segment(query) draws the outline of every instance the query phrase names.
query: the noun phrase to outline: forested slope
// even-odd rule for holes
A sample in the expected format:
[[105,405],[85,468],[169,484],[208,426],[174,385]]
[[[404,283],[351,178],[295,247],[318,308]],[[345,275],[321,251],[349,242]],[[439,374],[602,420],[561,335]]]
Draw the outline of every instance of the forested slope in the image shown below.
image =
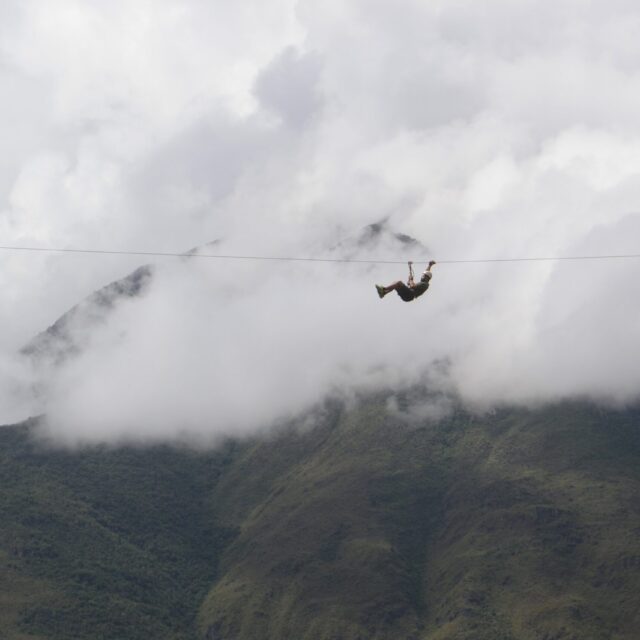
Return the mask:
[[383,395],[349,407],[336,403],[268,435],[202,452],[178,447],[53,449],[39,441],[37,422],[0,429],[0,639],[203,638],[219,640],[413,638],[423,640],[466,639],[636,639],[640,616],[640,411],[605,411],[583,403],[567,403],[534,410],[504,409],[479,417],[458,409],[438,422],[391,410]]
[[[504,410],[478,418],[461,411],[437,423],[412,423],[386,411],[384,402],[373,402],[328,419],[309,434],[287,434],[245,452],[216,489],[217,500],[230,505],[231,523],[242,531],[225,554],[220,577],[201,609],[201,629],[213,639],[301,638],[310,639],[402,638],[441,639],[637,638],[640,618],[640,414],[636,412],[605,412],[583,404],[565,404],[534,411]],[[248,489],[241,479],[258,473],[261,481]],[[246,507],[234,513],[233,504]]]

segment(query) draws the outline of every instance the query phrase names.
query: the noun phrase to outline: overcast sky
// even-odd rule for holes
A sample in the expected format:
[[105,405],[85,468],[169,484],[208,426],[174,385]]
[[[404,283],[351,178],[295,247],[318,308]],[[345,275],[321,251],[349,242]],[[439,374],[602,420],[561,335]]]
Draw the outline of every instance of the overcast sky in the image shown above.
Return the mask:
[[[3,152],[0,156],[0,245],[178,252],[219,239],[216,251],[246,255],[323,257],[339,242],[346,248],[367,224],[387,219],[390,229],[416,237],[429,251],[414,256],[388,238],[349,256],[378,260],[466,259],[640,253],[640,8],[635,1],[393,0],[249,0],[239,3],[204,0],[55,0],[4,0],[0,5],[0,116]],[[394,295],[379,301],[373,285],[406,277],[404,266],[159,260],[150,289],[138,300],[125,302],[87,338],[87,351],[54,372],[37,407],[28,400],[34,374],[14,356],[21,346],[94,290],[130,272],[144,261],[138,257],[0,252],[0,422],[20,419],[45,407],[54,432],[69,439],[156,438],[245,432],[308,408],[329,393],[426,383],[456,392],[469,403],[528,402],[580,395],[617,403],[636,401],[640,387],[640,260],[437,265],[429,292],[416,303],[404,304]]]

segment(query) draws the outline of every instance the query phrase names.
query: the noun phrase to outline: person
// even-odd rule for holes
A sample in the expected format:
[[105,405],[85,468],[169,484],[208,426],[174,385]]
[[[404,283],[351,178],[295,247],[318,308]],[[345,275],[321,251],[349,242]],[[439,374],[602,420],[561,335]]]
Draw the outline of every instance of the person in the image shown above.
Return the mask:
[[406,285],[403,281],[398,281],[386,287],[379,285],[375,285],[380,298],[393,291],[397,293],[403,301],[408,302],[414,300],[425,293],[429,286],[432,276],[431,269],[437,263],[433,260],[431,260],[422,275],[419,282],[415,283],[414,278],[412,262],[409,262],[409,277]]

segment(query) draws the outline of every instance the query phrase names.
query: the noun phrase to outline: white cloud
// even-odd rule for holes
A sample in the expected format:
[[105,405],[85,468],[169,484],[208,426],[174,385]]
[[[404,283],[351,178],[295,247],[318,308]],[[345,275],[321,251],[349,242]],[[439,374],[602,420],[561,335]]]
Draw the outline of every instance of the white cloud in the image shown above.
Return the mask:
[[[486,2],[294,2],[116,2],[5,2],[0,10],[0,87],[8,94],[0,108],[8,132],[5,158],[0,159],[0,230],[4,244],[178,252],[220,238],[216,251],[246,255],[320,256],[367,224],[388,218],[392,228],[420,239],[437,260],[638,252],[640,88],[636,31],[640,12],[632,2]],[[375,297],[373,282],[404,278],[404,267],[163,260],[152,288],[141,300],[124,302],[91,337],[91,348],[57,372],[45,400],[55,429],[70,438],[168,437],[179,431],[201,434],[242,432],[306,408],[330,391],[419,383],[436,362],[448,363],[449,385],[470,401],[532,400],[580,394],[621,402],[637,399],[640,378],[633,358],[640,350],[634,261],[438,265],[431,291],[415,305]],[[138,258],[0,253],[0,350],[6,358],[75,303],[140,264]],[[359,251],[360,258],[415,259],[391,240]],[[2,397],[14,394],[6,374]]]

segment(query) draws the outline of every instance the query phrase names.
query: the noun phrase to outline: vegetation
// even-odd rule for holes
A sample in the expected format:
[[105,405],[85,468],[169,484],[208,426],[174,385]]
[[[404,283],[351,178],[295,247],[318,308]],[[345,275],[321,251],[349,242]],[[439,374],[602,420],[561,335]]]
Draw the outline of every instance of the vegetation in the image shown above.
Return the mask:
[[[579,402],[532,411],[507,409],[480,418],[459,412],[437,423],[411,421],[389,413],[383,399],[331,417],[308,433],[283,433],[244,452],[215,490],[216,500],[246,506],[229,521],[241,531],[223,557],[220,578],[209,593],[200,612],[201,631],[211,639],[242,639],[298,638],[307,640],[385,638],[507,640],[636,638],[640,620],[640,412],[602,412]],[[236,480],[266,468],[278,470],[269,478],[263,470],[259,483],[251,488]]]
[[0,576],[1,612],[0,638],[104,639],[194,638],[193,622],[198,603],[215,577],[217,558],[233,532],[217,525],[208,495],[228,460],[225,452],[203,454],[166,447],[112,449],[98,448],[76,452],[46,449],[31,437],[36,425],[31,424],[19,428],[0,428]]
[[505,409],[480,417],[459,410],[439,422],[390,411],[386,397],[377,397],[350,408],[329,404],[298,428],[295,424],[259,440],[229,444],[209,453],[169,447],[53,450],[38,444],[36,423],[0,429],[0,639],[138,639],[277,640],[284,639],[545,640],[636,639],[640,613],[640,411],[603,411],[577,401],[534,410]]

